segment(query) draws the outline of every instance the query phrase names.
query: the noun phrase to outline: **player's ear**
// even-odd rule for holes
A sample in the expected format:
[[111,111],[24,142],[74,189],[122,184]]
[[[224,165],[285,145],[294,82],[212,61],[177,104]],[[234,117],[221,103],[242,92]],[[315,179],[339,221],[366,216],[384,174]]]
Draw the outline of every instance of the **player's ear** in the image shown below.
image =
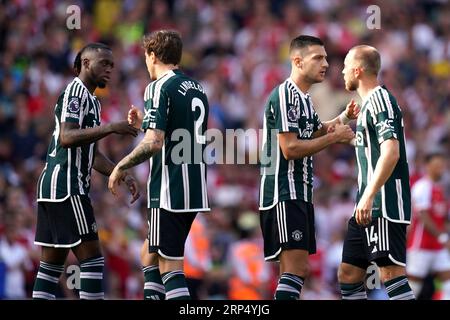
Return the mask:
[[294,64],[297,68],[301,68],[302,66],[302,60],[300,56],[299,55],[295,55],[292,59],[292,60]]
[[89,66],[89,59],[85,58],[83,59],[82,60],[82,64],[86,70]]
[[154,51],[150,52],[149,57],[150,61],[153,63],[155,63],[156,59],[156,56],[154,52],[152,52]]
[[358,67],[354,68],[354,72],[353,70],[355,78],[359,78],[362,74],[362,69],[361,67]]

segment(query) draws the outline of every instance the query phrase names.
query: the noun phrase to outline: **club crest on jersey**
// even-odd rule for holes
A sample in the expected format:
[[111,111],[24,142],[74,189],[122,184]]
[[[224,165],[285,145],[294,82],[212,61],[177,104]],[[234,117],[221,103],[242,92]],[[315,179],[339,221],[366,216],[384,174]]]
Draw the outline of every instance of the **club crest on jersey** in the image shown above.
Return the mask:
[[300,112],[299,108],[294,106],[290,106],[290,108],[288,112],[288,117],[290,121],[296,122],[300,117]]
[[79,103],[78,98],[73,98],[69,101],[68,105],[68,109],[71,113],[75,113],[79,112],[80,108],[80,107]]
[[298,241],[300,241],[303,237],[303,233],[301,231],[297,230],[296,230],[292,232],[292,236],[293,240]]

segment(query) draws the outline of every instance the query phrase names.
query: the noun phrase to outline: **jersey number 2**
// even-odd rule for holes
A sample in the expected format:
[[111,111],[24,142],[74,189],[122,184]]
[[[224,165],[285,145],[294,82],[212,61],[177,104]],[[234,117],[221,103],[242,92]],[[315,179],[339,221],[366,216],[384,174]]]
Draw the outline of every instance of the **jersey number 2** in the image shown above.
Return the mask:
[[201,99],[200,99],[196,97],[192,99],[191,108],[192,106],[192,111],[194,112],[197,107],[200,109],[200,114],[199,118],[195,121],[195,132],[196,142],[200,144],[205,144],[206,142],[206,136],[201,134],[202,126],[204,120],[205,114],[205,108],[203,103]]

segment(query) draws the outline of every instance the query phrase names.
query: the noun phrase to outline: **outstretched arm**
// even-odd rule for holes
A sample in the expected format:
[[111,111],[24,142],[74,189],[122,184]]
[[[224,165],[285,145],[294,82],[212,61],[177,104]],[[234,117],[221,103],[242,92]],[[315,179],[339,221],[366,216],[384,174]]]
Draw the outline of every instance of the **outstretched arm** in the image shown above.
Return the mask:
[[116,185],[120,184],[120,181],[125,173],[125,170],[135,166],[147,160],[157,153],[161,150],[164,144],[165,132],[161,130],[155,129],[148,129],[145,135],[143,140],[137,145],[133,151],[119,162],[114,169],[110,176],[108,186],[111,192],[115,195],[116,193],[115,189]]
[[347,105],[345,110],[339,115],[333,119],[328,121],[322,122],[322,128],[314,133],[312,137],[319,137],[324,135],[328,132],[334,131],[334,127],[338,124],[347,124],[351,121],[357,119],[360,111],[360,107],[355,103],[353,98]]
[[79,125],[75,123],[71,122],[62,122],[61,125],[60,135],[59,137],[61,146],[64,148],[76,147],[82,145],[89,144],[93,142],[97,141],[110,134],[115,133],[125,135],[129,134],[136,137],[138,130],[130,125],[128,125],[127,121],[119,121],[121,122],[112,123],[92,128],[88,128],[80,129]]
[[308,140],[300,139],[297,138],[297,133],[293,132],[286,132],[278,134],[281,150],[286,160],[293,160],[300,159],[307,156],[310,156],[322,150],[333,143],[342,142],[346,142],[350,140],[354,137],[354,133],[350,127],[346,125],[337,125],[335,131],[334,131],[322,136]]

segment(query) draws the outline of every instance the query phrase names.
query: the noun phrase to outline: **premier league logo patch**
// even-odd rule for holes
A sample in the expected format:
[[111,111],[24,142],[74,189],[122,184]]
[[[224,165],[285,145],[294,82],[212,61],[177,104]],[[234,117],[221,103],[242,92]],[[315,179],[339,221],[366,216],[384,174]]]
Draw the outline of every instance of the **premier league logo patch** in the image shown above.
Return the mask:
[[78,98],[72,98],[69,102],[68,106],[68,110],[72,113],[78,113],[80,109],[80,105],[79,104]]
[[288,112],[288,117],[290,121],[295,122],[300,118],[299,112],[299,108],[297,108],[294,106],[290,106],[290,108]]

